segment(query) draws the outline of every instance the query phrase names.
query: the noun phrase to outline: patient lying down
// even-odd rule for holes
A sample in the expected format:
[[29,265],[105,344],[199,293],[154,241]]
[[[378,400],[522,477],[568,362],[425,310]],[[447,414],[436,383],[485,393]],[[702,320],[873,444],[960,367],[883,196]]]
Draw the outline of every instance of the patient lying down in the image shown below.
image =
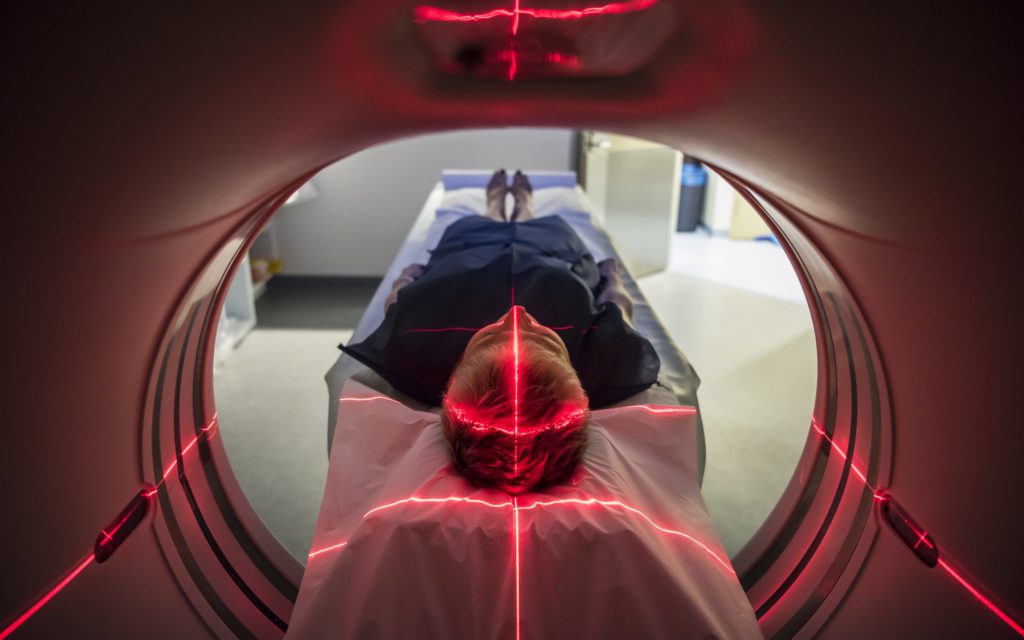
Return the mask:
[[[567,480],[586,446],[584,430],[590,405],[605,406],[644,390],[656,381],[660,362],[651,344],[631,327],[632,303],[624,288],[615,259],[596,263],[572,228],[559,217],[535,218],[531,183],[518,171],[510,182],[502,169],[489,180],[485,215],[465,217],[448,227],[427,265],[410,265],[396,281],[388,298],[386,316],[380,328],[363,343],[342,348],[376,370],[402,392],[430,404],[443,406],[444,431],[452,448],[456,467],[475,483],[515,494]],[[505,202],[511,192],[515,208],[506,215]]]

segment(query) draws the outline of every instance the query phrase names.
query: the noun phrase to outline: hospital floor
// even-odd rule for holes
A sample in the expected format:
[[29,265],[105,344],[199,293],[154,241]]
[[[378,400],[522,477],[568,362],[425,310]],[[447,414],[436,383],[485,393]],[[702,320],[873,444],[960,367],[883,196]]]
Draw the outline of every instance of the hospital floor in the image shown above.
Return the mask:
[[[816,379],[814,339],[807,307],[791,267],[780,248],[765,242],[740,242],[694,233],[674,236],[670,269],[641,279],[639,284],[673,337],[703,378],[699,394],[706,433],[708,457],[703,489],[708,508],[729,553],[736,553],[764,520],[790,478],[808,433]],[[215,396],[224,443],[238,480],[261,518],[295,557],[304,559],[311,543],[327,469],[326,445],[327,403],[324,375],[337,358],[337,344],[349,338],[377,283],[327,278],[276,278],[257,302],[257,327],[215,372]]]

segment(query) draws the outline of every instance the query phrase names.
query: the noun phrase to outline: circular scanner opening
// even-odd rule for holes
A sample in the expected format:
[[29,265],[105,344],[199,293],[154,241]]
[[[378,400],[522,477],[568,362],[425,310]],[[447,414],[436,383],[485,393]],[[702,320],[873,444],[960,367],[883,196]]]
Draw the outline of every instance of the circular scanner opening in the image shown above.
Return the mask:
[[[170,451],[180,456],[193,429],[203,463],[183,488],[169,483],[162,495],[158,531],[181,581],[206,618],[232,633],[273,637],[285,629],[310,544],[326,475],[330,416],[336,404],[323,379],[338,357],[337,344],[350,340],[380,280],[416,223],[433,215],[426,202],[444,168],[577,169],[594,219],[608,232],[666,332],[703,378],[698,394],[706,446],[703,492],[710,514],[764,627],[788,632],[791,619],[802,625],[822,607],[813,584],[803,587],[802,577],[825,555],[845,567],[864,545],[864,499],[844,482],[855,455],[829,456],[829,446],[854,451],[853,433],[861,427],[856,446],[872,480],[887,472],[887,403],[872,339],[836,275],[781,209],[728,174],[685,162],[679,151],[647,141],[596,132],[560,130],[502,130],[440,134],[374,147],[326,168],[308,183],[300,181],[258,209],[211,263],[169,335],[152,394],[157,416],[171,403],[180,408],[173,418],[151,425],[145,447],[155,477]],[[702,230],[665,234],[670,225],[691,223],[695,206]],[[866,402],[874,406],[869,426],[854,408]],[[850,376],[861,378],[860,391],[844,399]],[[824,534],[838,526],[845,532],[823,544]]]
[[[727,551],[733,556],[762,525],[788,483],[804,445],[814,400],[816,368],[813,330],[807,304],[796,274],[768,226],[725,180],[675,151],[648,141],[592,131],[581,137],[569,130],[467,131],[423,137],[372,148],[325,168],[295,195],[258,235],[234,278],[221,316],[213,376],[220,429],[232,468],[249,501],[274,535],[302,563],[309,551],[327,471],[326,444],[332,408],[324,378],[341,355],[336,346],[350,341],[383,275],[397,259],[410,230],[436,218],[424,208],[444,168],[567,170],[578,168],[598,226],[607,230],[660,322],[640,329],[669,336],[693,365],[700,378],[699,398],[707,451],[702,493]],[[659,226],[685,229],[655,241],[650,236]],[[537,189],[539,213],[548,213],[544,189]]]

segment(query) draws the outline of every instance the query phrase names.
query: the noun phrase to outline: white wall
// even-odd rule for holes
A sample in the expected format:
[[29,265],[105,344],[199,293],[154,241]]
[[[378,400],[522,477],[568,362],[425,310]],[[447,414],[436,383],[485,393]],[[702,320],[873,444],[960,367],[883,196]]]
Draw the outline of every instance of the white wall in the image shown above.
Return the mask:
[[412,138],[371,148],[329,166],[313,179],[319,193],[316,198],[284,208],[274,221],[284,274],[305,275],[382,276],[392,261],[434,184],[439,181],[442,169],[506,169],[565,170],[574,167],[575,153],[572,130],[542,129],[504,129],[464,131]]

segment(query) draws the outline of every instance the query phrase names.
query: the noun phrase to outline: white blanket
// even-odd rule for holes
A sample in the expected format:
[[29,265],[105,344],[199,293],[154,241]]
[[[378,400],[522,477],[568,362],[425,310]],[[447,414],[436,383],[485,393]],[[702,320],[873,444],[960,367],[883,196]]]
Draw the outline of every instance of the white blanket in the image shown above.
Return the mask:
[[695,413],[690,407],[638,405],[595,411],[590,422],[587,454],[572,484],[512,499],[498,491],[474,487],[453,471],[437,413],[413,410],[352,380],[342,392],[327,484],[312,548],[288,634],[289,638],[595,639],[600,638],[761,638],[753,612],[731,568],[704,507],[696,475]]

